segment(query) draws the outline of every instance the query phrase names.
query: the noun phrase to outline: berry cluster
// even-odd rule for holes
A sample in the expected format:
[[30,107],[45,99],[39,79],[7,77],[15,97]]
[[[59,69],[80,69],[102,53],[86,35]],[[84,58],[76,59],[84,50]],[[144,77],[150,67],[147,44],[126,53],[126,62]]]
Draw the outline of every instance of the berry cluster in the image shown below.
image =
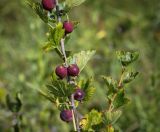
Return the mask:
[[[80,71],[78,66],[76,65],[78,64],[72,64],[67,67],[62,65],[57,66],[55,70],[56,75],[60,78],[58,79],[62,79],[70,77],[75,77],[79,75],[79,71]],[[56,6],[56,1],[54,0],[42,0],[42,5],[45,10],[51,12]],[[72,120],[72,111],[70,110],[63,110],[62,112],[61,110],[60,116],[61,120],[67,122],[73,121]],[[73,93],[74,97],[74,99],[78,101],[82,101],[84,98],[85,94],[83,90],[76,86],[75,85],[76,89],[75,87],[75,92]],[[67,20],[63,22],[63,28],[65,31],[65,35],[69,34],[74,30],[74,26],[72,22]]]
[[[67,77],[74,77],[78,76],[79,72],[79,67],[75,64],[73,64],[67,67],[63,66],[64,65],[58,66],[56,67],[55,72],[57,76],[61,79],[63,79]],[[60,114],[60,118],[64,121],[68,122],[71,121],[72,117],[72,113],[71,110],[63,110]],[[74,95],[74,99],[78,101],[82,101],[84,98],[85,94],[83,90],[81,90],[78,86],[75,90]]]

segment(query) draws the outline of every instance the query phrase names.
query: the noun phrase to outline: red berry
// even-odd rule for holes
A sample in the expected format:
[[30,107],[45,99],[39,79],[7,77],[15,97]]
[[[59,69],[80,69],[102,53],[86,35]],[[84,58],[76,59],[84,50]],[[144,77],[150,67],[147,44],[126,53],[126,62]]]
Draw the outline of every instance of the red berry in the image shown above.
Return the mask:
[[61,79],[65,78],[67,75],[67,68],[63,66],[57,66],[55,72],[57,76]]
[[74,28],[73,24],[71,23],[73,22],[66,21],[63,23],[63,27],[65,30],[66,35],[67,34],[72,32]]
[[62,112],[61,110],[60,117],[62,121],[68,122],[72,121],[72,111],[70,110],[63,110]]
[[80,101],[82,101],[83,100],[85,95],[84,91],[78,88],[78,90],[77,88],[74,94],[74,99]]
[[50,11],[56,6],[55,0],[42,0],[42,4],[44,9]]
[[78,76],[79,72],[79,67],[75,64],[70,65],[67,69],[69,77],[70,76]]

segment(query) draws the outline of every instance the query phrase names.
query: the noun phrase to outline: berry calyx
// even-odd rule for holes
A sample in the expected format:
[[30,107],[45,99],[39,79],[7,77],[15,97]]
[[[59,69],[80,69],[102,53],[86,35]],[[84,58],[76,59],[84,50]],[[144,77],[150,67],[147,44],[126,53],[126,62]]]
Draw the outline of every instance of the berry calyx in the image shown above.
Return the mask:
[[68,74],[70,76],[74,76],[72,77],[78,76],[79,72],[79,68],[76,64],[72,64],[67,68]]
[[57,66],[55,70],[56,75],[61,79],[65,78],[67,75],[67,68],[63,66]]
[[65,29],[65,33],[68,34],[72,32],[74,28],[74,24],[73,26],[72,22],[68,21],[65,21],[63,24],[63,28]]
[[68,122],[72,121],[72,111],[70,110],[63,110],[62,112],[61,110],[60,117],[62,121]]
[[44,9],[50,11],[56,6],[56,4],[55,0],[42,0],[42,4]]
[[78,101],[82,101],[83,100],[85,95],[84,91],[78,88],[78,90],[77,88],[74,94],[74,99]]

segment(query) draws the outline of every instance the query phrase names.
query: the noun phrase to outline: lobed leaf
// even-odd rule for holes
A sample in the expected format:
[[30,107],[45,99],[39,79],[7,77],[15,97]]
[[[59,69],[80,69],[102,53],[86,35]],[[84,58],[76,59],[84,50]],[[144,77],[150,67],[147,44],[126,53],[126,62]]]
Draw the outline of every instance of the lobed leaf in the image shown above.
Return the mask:
[[68,57],[67,60],[68,64],[77,64],[80,70],[81,71],[82,71],[84,67],[85,67],[87,63],[95,53],[95,50],[90,51],[90,50],[86,51],[82,51],[73,55],[73,56]]
[[139,56],[139,53],[137,52],[130,52],[122,51],[118,51],[116,52],[118,60],[120,61],[123,66],[127,66],[137,60]]
[[41,48],[46,52],[47,52],[56,48],[52,43],[53,42],[47,41],[49,42],[46,42],[44,46]]
[[118,120],[122,113],[120,110],[116,110],[118,111],[108,111],[106,112],[104,117],[105,119],[104,118],[105,124],[109,124],[107,125],[112,124],[116,123],[117,119]]
[[103,80],[104,78],[105,83],[107,86],[108,87],[107,92],[108,97],[110,98],[110,96],[112,96],[117,90],[118,85],[117,81],[112,79],[112,77],[110,77],[102,76]]
[[101,124],[103,120],[102,119],[102,113],[98,112],[98,111],[93,109],[94,110],[90,110],[92,111],[84,116],[84,119],[81,120],[80,123],[81,126],[84,131],[93,131],[93,128],[92,127],[96,125]]
[[83,100],[85,101],[89,101],[92,97],[94,94],[96,90],[96,88],[92,87],[87,88],[89,89],[84,90],[85,94],[85,96]]
[[128,72],[124,75],[123,82],[124,83],[128,83],[132,81],[136,78],[139,73],[140,72]]
[[55,28],[54,28],[50,26],[49,30],[48,41],[44,43],[46,44],[41,48],[46,52],[47,52],[51,50],[55,49],[59,56],[62,57],[62,55],[60,51],[57,49],[59,48],[57,48],[60,43],[61,39],[63,38],[64,34],[65,31],[64,31],[62,23],[58,23]]
[[129,103],[130,100],[129,99],[125,97],[124,89],[120,89],[117,94],[114,100],[113,101],[114,108],[117,109],[122,106],[128,103]]
[[60,43],[60,42],[63,37],[65,32],[63,28],[63,24],[62,23],[58,23],[55,28],[50,28],[50,32],[48,33],[50,34],[49,37],[49,41],[53,43],[52,45],[55,47],[57,47]]
[[68,97],[72,94],[74,90],[74,86],[66,83],[64,81],[60,80],[56,80],[52,81],[52,84],[46,85],[48,90],[50,94],[54,95],[56,98],[61,97]]

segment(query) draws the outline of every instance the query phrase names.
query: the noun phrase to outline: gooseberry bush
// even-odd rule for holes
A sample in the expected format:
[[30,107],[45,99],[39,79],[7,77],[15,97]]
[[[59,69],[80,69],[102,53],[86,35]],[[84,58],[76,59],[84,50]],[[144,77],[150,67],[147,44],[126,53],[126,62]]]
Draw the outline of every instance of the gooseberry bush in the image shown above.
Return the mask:
[[48,27],[48,33],[47,40],[44,45],[43,48],[44,51],[56,52],[61,59],[63,63],[59,63],[53,72],[50,83],[46,85],[46,90],[39,89],[40,94],[50,101],[55,105],[59,111],[59,116],[61,120],[67,123],[73,123],[74,131],[80,132],[81,131],[92,132],[96,131],[98,132],[102,131],[107,132],[114,132],[115,130],[114,126],[116,122],[122,114],[122,106],[123,106],[131,101],[126,95],[125,89],[127,84],[134,80],[138,74],[138,72],[131,70],[130,65],[139,57],[138,53],[134,51],[130,52],[126,51],[116,51],[117,58],[121,65],[121,72],[120,79],[116,80],[110,77],[104,75],[100,76],[104,81],[106,85],[106,98],[107,108],[103,109],[100,111],[93,109],[88,113],[81,115],[77,108],[80,107],[82,102],[85,103],[89,101],[96,90],[93,85],[93,81],[92,77],[90,78],[81,80],[79,77],[82,71],[85,67],[88,62],[95,54],[95,50],[81,51],[78,53],[74,53],[70,51],[66,51],[66,44],[71,37],[72,33],[74,33],[74,29],[78,27],[79,22],[77,21],[70,20],[69,13],[74,8],[82,4],[86,0],[60,0],[62,1],[54,0],[43,0],[39,2],[35,2],[31,0],[27,1],[27,3],[35,12]]

